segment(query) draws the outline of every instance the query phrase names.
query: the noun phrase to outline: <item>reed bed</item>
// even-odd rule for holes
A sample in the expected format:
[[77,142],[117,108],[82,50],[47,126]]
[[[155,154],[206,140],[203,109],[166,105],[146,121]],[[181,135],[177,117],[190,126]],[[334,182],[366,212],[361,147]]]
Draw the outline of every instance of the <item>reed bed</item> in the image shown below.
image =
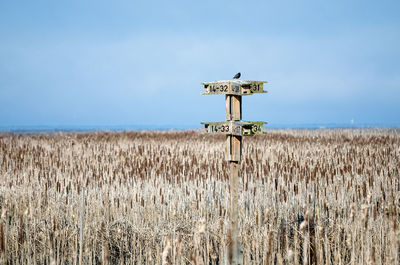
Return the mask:
[[[206,135],[199,131],[142,132],[112,132],[33,134],[0,134],[0,264],[78,264],[80,254],[83,264],[226,264],[230,240],[228,203],[229,199],[228,167],[224,157],[224,136]],[[239,225],[243,264],[400,264],[400,236],[399,232],[400,210],[400,134],[398,130],[380,129],[336,129],[332,130],[270,130],[264,135],[244,138],[244,142],[239,185]],[[80,220],[83,208],[83,234],[80,240]],[[84,208],[81,203],[84,194]]]

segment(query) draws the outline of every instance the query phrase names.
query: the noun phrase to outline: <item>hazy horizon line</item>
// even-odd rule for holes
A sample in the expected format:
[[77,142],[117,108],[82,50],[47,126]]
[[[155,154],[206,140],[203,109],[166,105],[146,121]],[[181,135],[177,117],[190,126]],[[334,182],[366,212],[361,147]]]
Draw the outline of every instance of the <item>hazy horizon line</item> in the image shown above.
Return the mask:
[[[0,132],[30,132],[63,131],[113,131],[136,130],[194,130],[201,129],[204,127],[200,124],[143,124],[121,125],[0,125]],[[400,125],[396,124],[374,123],[366,124],[368,123],[360,124],[330,123],[295,123],[291,124],[265,124],[263,130],[274,129],[335,129],[346,128],[350,129],[352,128],[356,129],[369,128],[400,128]]]

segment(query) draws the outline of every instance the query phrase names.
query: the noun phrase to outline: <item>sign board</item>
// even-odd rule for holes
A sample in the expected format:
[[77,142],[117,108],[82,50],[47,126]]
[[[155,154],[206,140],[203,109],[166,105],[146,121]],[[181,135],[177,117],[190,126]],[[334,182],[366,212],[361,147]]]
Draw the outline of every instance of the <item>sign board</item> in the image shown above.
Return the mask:
[[223,81],[207,82],[201,83],[204,87],[204,92],[201,94],[206,95],[226,94],[233,95],[250,95],[256,93],[267,93],[263,89],[263,85],[267,81],[261,81],[239,80],[221,80]]
[[205,131],[208,133],[220,133],[229,135],[244,136],[252,136],[256,134],[262,134],[263,124],[266,124],[266,122],[239,121],[225,121],[223,122],[202,122],[205,126]]

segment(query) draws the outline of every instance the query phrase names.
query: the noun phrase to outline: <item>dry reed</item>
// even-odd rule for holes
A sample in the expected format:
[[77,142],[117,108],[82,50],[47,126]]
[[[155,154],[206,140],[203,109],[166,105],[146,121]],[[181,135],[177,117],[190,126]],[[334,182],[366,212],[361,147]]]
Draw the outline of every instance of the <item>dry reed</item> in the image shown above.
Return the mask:
[[[80,254],[84,264],[191,264],[224,264],[230,244],[228,204],[229,200],[228,165],[224,159],[224,136],[209,136],[197,131],[171,132],[116,132],[29,134],[0,134],[0,262],[11,264],[76,264]],[[400,136],[398,130],[375,129],[353,130],[272,130],[263,135],[245,139],[240,173],[239,192],[239,225],[244,264],[399,264],[400,180]],[[85,222],[82,237],[84,242],[79,244],[80,237],[81,193],[85,189]]]

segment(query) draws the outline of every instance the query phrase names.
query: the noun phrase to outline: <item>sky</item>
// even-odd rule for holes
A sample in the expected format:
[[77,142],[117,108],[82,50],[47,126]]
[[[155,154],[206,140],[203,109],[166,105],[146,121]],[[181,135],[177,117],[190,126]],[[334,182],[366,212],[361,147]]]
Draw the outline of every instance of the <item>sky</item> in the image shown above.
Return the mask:
[[225,100],[223,95],[203,95],[201,82],[230,79],[240,70],[243,80],[265,80],[268,94],[257,94],[243,98],[243,120],[267,121],[269,126],[301,126],[311,124],[337,124],[343,126],[400,126],[400,1],[284,1],[172,1],[75,1],[8,1],[0,1],[0,128],[15,128],[27,126],[71,127],[110,126],[175,127],[200,128],[200,121],[225,121]]

